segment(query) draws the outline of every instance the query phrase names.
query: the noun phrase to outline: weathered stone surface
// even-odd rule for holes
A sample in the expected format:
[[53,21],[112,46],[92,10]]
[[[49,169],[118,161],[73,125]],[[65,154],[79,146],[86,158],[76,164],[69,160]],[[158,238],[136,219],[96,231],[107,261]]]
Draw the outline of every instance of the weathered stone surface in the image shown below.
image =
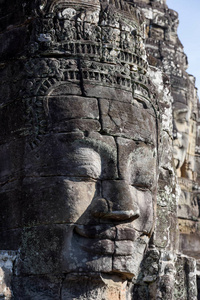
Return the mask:
[[[111,101],[100,99],[100,104],[102,123],[102,128],[105,133],[117,136],[123,136],[127,138],[142,141],[149,143],[155,144],[156,143],[155,139],[156,135],[156,126],[155,119],[152,115],[148,114],[148,108],[146,111],[141,104],[142,108],[140,108],[140,101],[137,105],[137,100],[135,105],[131,104],[127,104],[122,102],[116,101]],[[123,109],[127,113],[122,114]]]
[[[99,299],[112,299],[110,300],[119,299],[123,300],[127,299],[127,295],[131,296],[131,290],[128,285],[128,281],[125,280],[116,275],[112,275],[108,277],[106,274],[97,275],[93,274],[92,280],[85,275],[81,277],[81,282],[78,274],[73,276],[67,276],[64,281],[62,289],[62,297],[65,299],[71,299],[75,298],[82,299],[87,298],[91,300]],[[88,291],[88,285],[90,285],[90,289]]]
[[53,98],[55,97],[49,97],[48,100],[48,105],[47,109],[49,110],[49,115],[53,130],[62,131],[64,130],[66,122],[71,119],[99,119],[98,108],[98,104],[97,99],[76,97],[71,96],[69,97],[59,97]]
[[17,181],[17,179],[19,179],[22,174],[23,170],[23,158],[21,154],[22,153],[24,152],[25,140],[23,139],[15,139],[15,138],[5,143],[3,143],[0,148],[0,153],[1,157],[0,168],[1,184],[9,183],[11,181]]
[[191,258],[178,255],[175,266],[176,268],[176,278],[174,291],[174,295],[175,299],[197,299],[196,275],[196,262],[195,260]]
[[[167,7],[165,0],[106,1],[102,0],[39,1],[7,2],[3,0],[0,9],[1,39],[0,77],[3,88],[0,93],[0,185],[0,250],[17,250],[12,257],[4,253],[2,270],[1,295],[4,299],[23,300],[33,299],[122,300],[140,299],[195,300],[197,296],[195,259],[199,259],[199,148],[195,154],[198,108],[194,77],[187,74],[187,59],[177,35],[178,14]],[[178,217],[180,234],[180,251],[194,258],[177,255],[179,237],[178,230]],[[4,267],[10,261],[9,268]]]
[[[130,141],[129,139],[121,138],[117,138],[118,153],[119,157],[118,156],[119,172],[121,177],[131,183],[131,185],[138,187],[144,187],[151,190],[155,187],[153,185],[155,182],[156,174],[155,169],[156,171],[156,161],[157,149],[153,145],[149,145],[139,141]],[[127,160],[122,159],[126,156]]]
[[[157,214],[157,219],[154,236],[154,241],[155,245],[169,249],[176,249],[178,240],[177,237],[176,212],[176,201],[179,197],[178,209],[177,213],[179,218],[180,242],[179,247],[180,251],[187,255],[198,258],[198,250],[194,243],[198,244],[198,220],[199,216],[198,193],[198,178],[195,172],[198,168],[198,157],[195,163],[195,146],[197,141],[196,137],[197,131],[196,132],[198,109],[198,99],[195,86],[195,81],[194,77],[187,74],[187,58],[183,51],[183,47],[180,42],[177,35],[178,16],[177,13],[167,8],[162,1],[137,1],[137,5],[141,7],[141,9],[145,15],[147,23],[147,29],[146,33],[147,41],[146,48],[149,63],[155,67],[158,67],[168,75],[168,81],[171,85],[171,93],[173,100],[173,154],[181,191],[176,188],[176,180],[173,169],[170,166],[171,151],[169,145],[171,143],[172,133],[171,128],[167,124],[166,112],[170,115],[171,104],[167,101],[166,92],[161,96],[162,82],[159,78],[155,76],[158,72],[152,73],[153,77],[153,82],[159,83],[159,93],[161,97],[160,106],[163,122],[164,136],[161,129],[161,141],[160,145],[161,163],[160,161],[161,169],[159,183]],[[187,299],[187,297],[196,299],[196,291],[192,295],[179,293],[172,294],[174,281],[173,273],[160,278],[161,283],[166,281],[165,293],[161,287],[161,293],[160,297],[163,299]],[[149,289],[145,286],[142,292],[150,293],[148,297],[153,297]],[[188,270],[185,269],[184,274],[180,282],[183,284],[183,277],[188,275]],[[153,291],[154,298],[158,287],[154,286]],[[164,150],[168,144],[168,156]],[[196,287],[193,280],[194,292]]]
[[62,280],[63,279],[58,277],[54,276],[50,275],[44,276],[40,275],[36,276],[14,276],[13,280],[14,290],[14,299],[31,299],[36,300],[36,299],[40,300],[44,299],[55,300],[59,300],[60,298],[60,292]]
[[[28,179],[23,182],[24,188],[22,194],[21,204],[23,208],[21,212],[21,221],[24,226],[33,226],[41,224],[71,223],[76,222],[80,224],[84,224],[88,222],[87,212],[92,201],[96,197],[100,194],[100,183],[92,181],[83,182],[82,178],[72,178],[74,179],[58,176],[51,176],[49,177],[42,177]],[[36,190],[39,185],[40,189]]]
[[196,127],[197,121],[196,117],[198,113],[197,105],[198,101],[195,85],[195,80],[193,76],[188,75],[186,71],[187,67],[187,58],[183,51],[183,47],[178,38],[177,33],[178,17],[177,13],[169,9],[162,3],[157,3],[156,9],[148,0],[144,6],[140,3],[145,1],[138,1],[141,8],[145,15],[147,23],[147,46],[146,46],[149,63],[162,69],[169,77],[169,81],[171,85],[171,92],[173,99],[173,148],[174,162],[177,170],[177,174],[180,179],[179,181],[182,191],[179,203],[179,209],[178,213],[179,217],[189,219],[197,217],[198,213],[198,207],[195,212],[193,197],[194,184],[192,181],[196,181],[195,164]]

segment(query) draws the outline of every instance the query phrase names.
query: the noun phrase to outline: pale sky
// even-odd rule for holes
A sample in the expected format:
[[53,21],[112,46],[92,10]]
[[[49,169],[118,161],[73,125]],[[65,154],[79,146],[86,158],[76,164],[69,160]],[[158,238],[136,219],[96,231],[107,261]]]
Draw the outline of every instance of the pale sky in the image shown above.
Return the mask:
[[179,16],[179,21],[178,34],[181,41],[184,47],[184,51],[188,57],[189,67],[187,71],[188,73],[193,75],[196,79],[196,86],[198,89],[198,95],[200,95],[200,0],[167,0],[167,4],[169,8],[173,9],[178,12]]

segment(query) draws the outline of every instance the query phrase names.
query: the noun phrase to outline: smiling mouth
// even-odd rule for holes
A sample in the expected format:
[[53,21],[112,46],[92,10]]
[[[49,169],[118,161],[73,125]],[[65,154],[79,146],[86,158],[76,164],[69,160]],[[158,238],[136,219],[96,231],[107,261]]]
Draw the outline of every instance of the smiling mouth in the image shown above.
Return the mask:
[[131,256],[134,252],[134,242],[141,234],[134,229],[130,226],[124,224],[122,225],[111,226],[109,225],[102,224],[98,225],[75,225],[74,232],[76,240],[79,245],[84,251],[95,254],[99,254],[121,256]]

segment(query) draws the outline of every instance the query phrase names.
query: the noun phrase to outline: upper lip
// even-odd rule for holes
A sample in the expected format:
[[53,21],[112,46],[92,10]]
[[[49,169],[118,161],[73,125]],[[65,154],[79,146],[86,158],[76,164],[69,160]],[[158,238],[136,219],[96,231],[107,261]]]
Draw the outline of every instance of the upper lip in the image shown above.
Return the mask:
[[130,224],[126,224],[114,225],[109,224],[89,225],[80,225],[76,224],[74,229],[77,234],[83,237],[91,239],[101,239],[99,240],[105,239],[114,240],[112,241],[129,240],[134,241],[136,238],[136,236],[140,235]]

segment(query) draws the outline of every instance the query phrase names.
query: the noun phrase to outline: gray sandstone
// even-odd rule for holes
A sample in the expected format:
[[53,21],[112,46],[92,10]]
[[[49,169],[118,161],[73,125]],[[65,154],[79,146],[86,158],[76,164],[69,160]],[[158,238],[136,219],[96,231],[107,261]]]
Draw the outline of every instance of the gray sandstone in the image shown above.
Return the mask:
[[195,78],[187,73],[187,58],[177,35],[178,13],[167,7],[166,0],[76,0],[62,1],[58,0],[10,1],[2,0],[0,6],[0,76],[1,80],[0,105],[0,298],[8,300],[197,300],[200,296],[200,175],[199,106]]

